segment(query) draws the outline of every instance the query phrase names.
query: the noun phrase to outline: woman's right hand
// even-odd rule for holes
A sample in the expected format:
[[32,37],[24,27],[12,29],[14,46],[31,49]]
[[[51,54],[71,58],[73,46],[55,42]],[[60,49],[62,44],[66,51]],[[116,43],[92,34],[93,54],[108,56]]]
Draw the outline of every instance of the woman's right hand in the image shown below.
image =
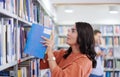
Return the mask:
[[46,54],[50,52],[52,52],[52,51],[54,44],[54,36],[52,32],[51,35],[50,39],[47,38],[43,36],[40,37],[45,41],[42,41],[43,45],[47,46]]

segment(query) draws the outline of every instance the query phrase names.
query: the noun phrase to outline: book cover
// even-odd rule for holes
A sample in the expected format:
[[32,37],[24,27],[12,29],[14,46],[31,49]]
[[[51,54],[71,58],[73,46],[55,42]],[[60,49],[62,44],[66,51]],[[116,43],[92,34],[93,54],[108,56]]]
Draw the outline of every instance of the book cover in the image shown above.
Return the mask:
[[49,38],[50,38],[51,32],[52,29],[41,25],[36,24],[32,24],[32,26],[29,33],[28,32],[28,36],[26,44],[24,51],[26,53],[32,56],[34,56],[40,58],[44,58],[45,53],[47,48],[47,46],[45,46],[39,41],[45,41],[40,37],[43,36]]

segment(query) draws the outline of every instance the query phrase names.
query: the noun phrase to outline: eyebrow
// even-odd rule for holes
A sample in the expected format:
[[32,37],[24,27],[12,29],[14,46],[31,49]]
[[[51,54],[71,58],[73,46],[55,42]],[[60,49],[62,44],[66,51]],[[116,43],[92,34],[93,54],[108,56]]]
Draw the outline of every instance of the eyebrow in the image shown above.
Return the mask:
[[71,30],[75,30],[77,29],[71,28]]

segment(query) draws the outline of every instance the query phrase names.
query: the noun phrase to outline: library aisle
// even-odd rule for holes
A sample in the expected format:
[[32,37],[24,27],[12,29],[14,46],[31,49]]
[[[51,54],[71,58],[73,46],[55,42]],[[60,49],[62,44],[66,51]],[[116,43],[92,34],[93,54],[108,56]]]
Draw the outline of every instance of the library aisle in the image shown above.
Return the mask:
[[[93,29],[97,29],[101,31],[102,37],[102,42],[100,46],[103,48],[104,52],[107,56],[106,55],[103,59],[102,57],[103,64],[102,65],[104,68],[104,77],[120,77],[120,0],[108,0],[110,1],[104,0],[74,0],[0,0],[0,77],[51,77],[51,73],[49,68],[44,70],[40,69],[40,59],[34,56],[24,53],[24,49],[28,38],[29,32],[31,29],[32,24],[36,24],[51,28],[53,29],[55,42],[54,46],[54,50],[62,49],[68,49],[69,47],[70,46],[66,44],[66,39],[67,33],[69,28],[74,25],[75,22],[87,22],[91,24],[93,28]],[[45,31],[48,32],[50,31]]]

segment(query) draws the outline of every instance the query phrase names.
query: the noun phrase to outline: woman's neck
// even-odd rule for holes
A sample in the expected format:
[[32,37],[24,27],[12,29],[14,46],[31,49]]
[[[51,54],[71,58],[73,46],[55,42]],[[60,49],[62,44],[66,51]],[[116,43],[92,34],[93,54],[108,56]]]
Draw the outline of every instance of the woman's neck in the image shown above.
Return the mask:
[[73,54],[74,53],[80,53],[79,46],[71,46]]

